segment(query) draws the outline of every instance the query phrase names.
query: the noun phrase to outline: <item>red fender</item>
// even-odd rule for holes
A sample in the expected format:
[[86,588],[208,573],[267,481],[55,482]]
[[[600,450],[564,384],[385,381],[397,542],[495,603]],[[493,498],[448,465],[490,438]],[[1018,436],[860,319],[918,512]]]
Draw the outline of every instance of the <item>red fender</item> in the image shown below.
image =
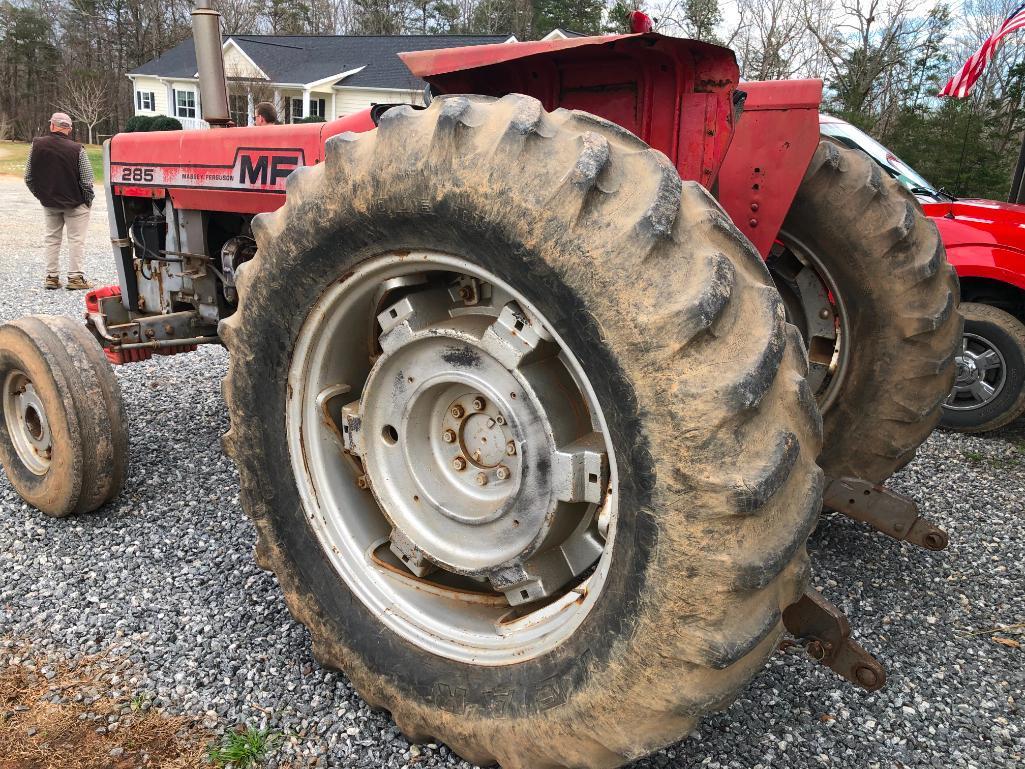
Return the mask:
[[741,83],[738,87],[747,97],[731,145],[718,175],[718,195],[720,203],[735,223],[763,256],[767,256],[789,210],[819,141],[819,109],[822,93],[822,80],[794,80]]

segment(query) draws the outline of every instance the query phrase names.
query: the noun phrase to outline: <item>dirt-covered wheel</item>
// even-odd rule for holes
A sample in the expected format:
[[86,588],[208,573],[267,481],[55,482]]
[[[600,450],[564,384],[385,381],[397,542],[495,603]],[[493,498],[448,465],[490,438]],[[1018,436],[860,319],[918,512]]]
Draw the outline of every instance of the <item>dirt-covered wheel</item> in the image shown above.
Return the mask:
[[986,432],[1005,426],[1025,413],[1025,324],[1006,311],[985,304],[965,303],[960,306],[964,319],[964,334],[956,359],[957,374],[954,385],[945,403],[941,426],[963,432]]
[[126,475],[128,444],[125,415],[118,383],[98,343],[80,322],[61,316],[31,315],[0,325],[0,461],[12,486],[27,502],[44,513],[56,517],[93,511],[117,495]]
[[936,226],[923,214],[917,201],[865,154],[821,140],[767,263],[786,305],[788,317],[803,333],[809,352],[809,377],[823,415],[824,441],[819,463],[830,477],[850,476],[880,483],[912,459],[917,448],[937,425],[954,376],[954,356],[960,341],[957,276],[947,260]]
[[240,309],[220,327],[231,356],[225,391],[232,423],[224,445],[239,467],[243,504],[257,526],[257,560],[277,574],[292,614],[309,628],[318,660],[344,671],[369,704],[387,709],[411,739],[439,738],[470,761],[508,766],[613,767],[683,737],[701,714],[727,704],[764,663],[781,633],[781,610],[801,595],[808,575],[804,543],[821,504],[820,420],[805,378],[805,355],[761,260],[703,188],[682,182],[668,160],[622,129],[585,113],[544,110],[535,99],[516,95],[501,98],[443,97],[421,112],[403,106],[386,112],[377,131],[329,139],[324,163],[289,176],[285,207],[253,221],[259,252],[239,275]]

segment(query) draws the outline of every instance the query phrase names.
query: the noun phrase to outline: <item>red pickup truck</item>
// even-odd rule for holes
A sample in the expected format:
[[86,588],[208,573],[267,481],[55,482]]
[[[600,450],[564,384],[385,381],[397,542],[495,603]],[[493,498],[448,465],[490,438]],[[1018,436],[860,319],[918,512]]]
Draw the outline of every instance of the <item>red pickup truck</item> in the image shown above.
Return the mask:
[[820,118],[821,133],[846,146],[863,150],[919,200],[925,213],[937,223],[949,260],[959,275],[961,286],[961,310],[965,320],[962,350],[957,359],[957,379],[945,405],[941,425],[957,431],[982,432],[1005,426],[1025,412],[1025,206],[980,199],[958,199],[935,187],[878,142],[849,123],[824,114]]

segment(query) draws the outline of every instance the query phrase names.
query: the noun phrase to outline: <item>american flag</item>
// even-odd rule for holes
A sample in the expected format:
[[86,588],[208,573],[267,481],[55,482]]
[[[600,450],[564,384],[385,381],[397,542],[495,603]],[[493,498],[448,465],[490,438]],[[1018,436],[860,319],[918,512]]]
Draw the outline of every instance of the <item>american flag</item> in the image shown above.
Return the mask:
[[940,92],[939,96],[949,96],[959,98],[965,98],[980,77],[993,56],[1003,38],[1017,30],[1025,27],[1025,1],[1005,19],[1001,25],[966,62],[959,72],[950,80]]

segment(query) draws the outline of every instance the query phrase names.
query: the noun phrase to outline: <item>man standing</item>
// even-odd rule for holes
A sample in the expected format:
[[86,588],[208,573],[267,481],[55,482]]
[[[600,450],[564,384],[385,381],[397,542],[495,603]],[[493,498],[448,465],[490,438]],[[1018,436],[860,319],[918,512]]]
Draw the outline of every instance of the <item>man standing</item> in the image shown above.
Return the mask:
[[277,112],[273,104],[269,102],[260,102],[255,107],[254,125],[258,126],[271,125],[277,124],[278,120]]
[[93,284],[86,280],[83,273],[83,258],[90,211],[94,196],[92,168],[84,148],[70,138],[73,123],[66,113],[56,112],[51,116],[48,135],[34,140],[29,155],[24,176],[26,185],[44,208],[44,243],[47,271],[44,285],[45,289],[59,289],[61,285],[59,256],[63,228],[67,228],[69,252],[66,288],[70,290],[91,288]]

